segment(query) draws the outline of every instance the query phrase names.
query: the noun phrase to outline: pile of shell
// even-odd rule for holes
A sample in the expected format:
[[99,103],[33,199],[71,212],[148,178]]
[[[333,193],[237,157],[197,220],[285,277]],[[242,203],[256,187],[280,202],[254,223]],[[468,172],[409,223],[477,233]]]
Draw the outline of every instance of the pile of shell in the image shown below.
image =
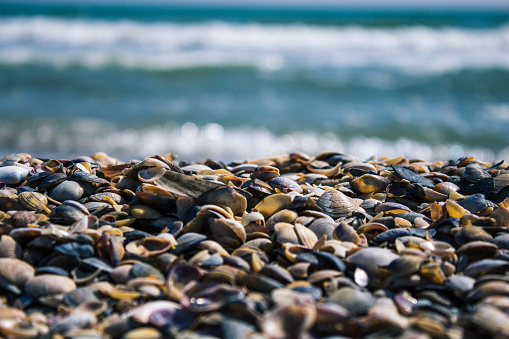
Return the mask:
[[0,336],[12,338],[60,337],[73,338],[190,338],[200,336],[232,338],[310,338],[338,336],[360,338],[446,338],[509,337],[509,171],[507,163],[486,164],[467,157],[445,163],[393,158],[373,159],[363,162],[346,155],[328,152],[312,158],[301,153],[229,165],[210,160],[194,164],[175,163],[172,155],[150,157],[138,162],[121,163],[101,153],[71,160],[38,159],[26,154],[14,154],[0,160]]

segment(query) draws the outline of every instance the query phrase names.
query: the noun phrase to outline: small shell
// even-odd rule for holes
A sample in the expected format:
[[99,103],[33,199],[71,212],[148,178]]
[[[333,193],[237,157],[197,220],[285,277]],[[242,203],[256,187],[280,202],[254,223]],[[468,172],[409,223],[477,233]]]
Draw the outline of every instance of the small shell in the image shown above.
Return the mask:
[[49,296],[58,294],[67,293],[76,289],[76,285],[74,281],[67,277],[59,275],[46,274],[42,274],[35,277],[29,280],[25,284],[25,290],[27,294],[33,297],[38,297]]
[[383,192],[386,188],[391,182],[390,180],[384,177],[378,175],[366,174],[362,175],[362,176],[355,179],[350,182],[350,184],[353,190],[362,194],[367,193],[378,192]]
[[151,207],[144,205],[134,205],[136,206],[132,206],[130,211],[132,216],[137,219],[157,219],[161,217],[161,213],[155,209]]
[[265,336],[272,338],[299,338],[307,337],[307,331],[312,327],[316,320],[316,307],[310,304],[295,304],[291,305],[278,306],[274,311],[266,315],[262,322],[262,326]]
[[255,209],[259,211],[265,218],[268,218],[277,212],[282,210],[286,208],[291,202],[291,198],[288,194],[278,193],[266,197],[255,206]]
[[30,265],[24,261],[18,259],[12,258],[0,258],[0,280],[1,280],[9,284],[12,284],[20,288],[24,286],[26,282],[33,278],[35,274],[35,269]]
[[[125,247],[126,252],[144,257],[152,257],[157,256],[163,253],[175,248],[176,243],[175,239],[170,239],[158,237],[146,237],[141,239],[128,243]],[[173,238],[170,234],[167,235]]]
[[49,210],[46,206],[48,203],[47,197],[43,194],[38,192],[23,192],[18,195],[18,197],[19,201],[26,207],[31,210],[36,211]]
[[347,196],[343,193],[337,190],[331,189],[322,194],[317,201],[317,205],[322,208],[323,211],[334,219],[350,216],[356,207],[352,199]]
[[0,182],[2,182],[9,185],[13,184],[17,184],[26,179],[30,172],[30,168],[23,167],[19,166],[2,166],[0,169]]
[[67,200],[79,200],[84,193],[84,189],[80,185],[80,184],[74,181],[67,180],[62,182],[54,187],[49,191],[49,196],[54,199],[61,202]]

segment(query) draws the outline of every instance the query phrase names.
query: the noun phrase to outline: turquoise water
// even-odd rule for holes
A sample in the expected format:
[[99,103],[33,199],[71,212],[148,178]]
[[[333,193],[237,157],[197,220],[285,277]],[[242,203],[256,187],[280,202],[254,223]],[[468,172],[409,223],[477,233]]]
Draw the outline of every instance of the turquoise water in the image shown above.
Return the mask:
[[92,153],[101,150],[125,160],[174,151],[181,159],[198,160],[210,157],[226,161],[269,156],[294,151],[302,151],[314,154],[326,149],[354,154],[364,158],[374,155],[404,155],[428,159],[456,157],[468,153],[487,160],[509,157],[509,15],[505,12],[303,10],[159,7],[0,5],[0,154],[20,151],[54,157]]

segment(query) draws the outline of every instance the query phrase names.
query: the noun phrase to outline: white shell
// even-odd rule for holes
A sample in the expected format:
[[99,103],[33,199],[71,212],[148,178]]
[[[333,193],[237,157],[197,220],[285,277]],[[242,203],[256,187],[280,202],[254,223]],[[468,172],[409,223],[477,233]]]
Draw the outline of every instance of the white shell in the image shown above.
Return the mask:
[[28,176],[30,172],[30,170],[31,169],[18,166],[3,166],[5,167],[0,167],[0,182],[2,182],[6,184],[18,184]]

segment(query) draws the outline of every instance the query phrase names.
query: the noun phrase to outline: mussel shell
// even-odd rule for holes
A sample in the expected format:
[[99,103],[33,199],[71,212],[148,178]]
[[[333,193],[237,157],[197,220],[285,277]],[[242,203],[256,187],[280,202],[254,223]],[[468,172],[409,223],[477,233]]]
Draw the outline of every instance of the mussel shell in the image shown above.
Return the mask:
[[433,181],[415,173],[408,169],[404,167],[395,165],[391,165],[391,166],[394,171],[396,176],[400,179],[409,181],[410,183],[414,183],[419,184],[425,187],[432,188],[434,188],[435,185]]
[[191,233],[186,233],[177,238],[177,244],[174,249],[173,252],[175,255],[179,255],[192,248],[201,242],[207,239],[207,236],[198,233],[190,232]]
[[83,218],[85,215],[83,212],[71,206],[62,204],[62,205],[58,206],[54,209],[52,211],[50,215],[50,220],[51,220],[57,223],[61,223],[65,225],[69,225]]
[[61,202],[67,200],[79,200],[84,193],[84,189],[80,185],[80,184],[74,181],[66,180],[51,188],[49,192],[49,196],[54,199]]
[[54,250],[58,252],[72,257],[81,258],[85,258],[92,257],[95,251],[93,246],[87,244],[83,244],[75,242],[69,242],[54,246]]
[[19,166],[2,166],[0,169],[0,182],[2,182],[9,185],[13,184],[17,184],[28,177],[30,172],[30,168],[23,167]]
[[44,191],[65,181],[68,179],[66,174],[64,173],[54,173],[44,178],[39,185],[38,188],[40,191]]

